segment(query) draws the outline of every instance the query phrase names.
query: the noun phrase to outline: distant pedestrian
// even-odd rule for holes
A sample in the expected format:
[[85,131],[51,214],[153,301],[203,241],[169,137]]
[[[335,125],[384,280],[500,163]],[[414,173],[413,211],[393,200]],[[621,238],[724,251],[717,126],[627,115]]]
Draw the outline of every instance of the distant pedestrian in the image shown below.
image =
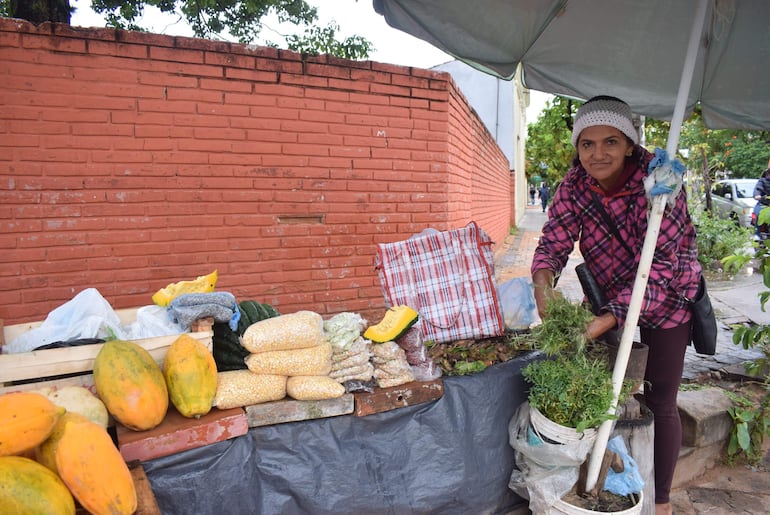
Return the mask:
[[530,200],[531,205],[535,205],[535,200],[536,190],[534,185],[532,183],[529,190]]
[[550,197],[550,194],[548,186],[544,182],[539,189],[539,194],[542,208],[542,212],[545,214],[548,201]]

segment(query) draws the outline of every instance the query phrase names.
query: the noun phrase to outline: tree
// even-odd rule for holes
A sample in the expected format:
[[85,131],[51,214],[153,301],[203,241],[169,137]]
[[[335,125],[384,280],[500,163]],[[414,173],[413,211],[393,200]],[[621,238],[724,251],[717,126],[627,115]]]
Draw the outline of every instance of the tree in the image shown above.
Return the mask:
[[[175,15],[190,26],[197,37],[212,39],[223,39],[227,34],[245,44],[256,43],[263,30],[263,18],[274,13],[280,23],[289,23],[304,29],[305,33],[285,36],[287,48],[304,53],[317,54],[327,53],[349,59],[365,59],[374,48],[370,42],[361,36],[354,36],[341,40],[335,39],[340,27],[334,22],[322,28],[313,25],[318,21],[317,9],[303,0],[91,0],[92,9],[105,17],[107,26],[132,30],[143,30],[137,22],[147,5],[156,7],[163,13]],[[25,19],[37,24],[47,20],[69,23],[69,0],[0,0],[0,14]],[[275,42],[265,41],[266,46],[280,46]],[[62,18],[62,12],[66,13],[66,19]]]
[[564,97],[555,96],[552,101],[548,101],[535,122],[528,125],[526,148],[526,173],[529,183],[536,176],[540,177],[547,183],[552,186],[559,182],[570,167],[576,150],[571,143],[572,122],[576,111],[581,103]]

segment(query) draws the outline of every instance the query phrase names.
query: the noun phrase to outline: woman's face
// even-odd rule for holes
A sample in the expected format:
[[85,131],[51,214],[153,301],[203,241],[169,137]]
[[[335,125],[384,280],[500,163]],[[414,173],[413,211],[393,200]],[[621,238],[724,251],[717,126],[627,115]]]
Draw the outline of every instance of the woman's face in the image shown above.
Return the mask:
[[594,177],[604,190],[611,190],[622,175],[625,165],[625,158],[632,155],[633,145],[627,137],[619,130],[610,126],[591,126],[583,130],[580,134],[577,142],[578,156],[581,163],[590,176]]

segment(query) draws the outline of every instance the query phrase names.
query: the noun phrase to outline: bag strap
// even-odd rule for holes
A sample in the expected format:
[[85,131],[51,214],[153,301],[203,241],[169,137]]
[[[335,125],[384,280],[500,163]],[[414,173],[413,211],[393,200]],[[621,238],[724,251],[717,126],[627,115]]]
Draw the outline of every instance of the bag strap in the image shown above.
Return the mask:
[[600,213],[604,221],[618,242],[627,250],[629,254],[633,256],[636,254],[621,236],[615,224],[607,213],[597,195],[594,191],[591,191],[594,205],[599,213]]

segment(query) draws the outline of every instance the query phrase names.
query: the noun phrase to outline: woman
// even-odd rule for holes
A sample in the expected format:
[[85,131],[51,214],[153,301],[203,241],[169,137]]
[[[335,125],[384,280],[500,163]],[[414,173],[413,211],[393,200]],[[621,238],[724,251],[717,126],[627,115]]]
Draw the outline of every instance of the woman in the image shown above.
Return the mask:
[[[537,307],[542,318],[547,299],[554,294],[553,288],[577,241],[587,267],[606,294],[608,302],[587,326],[587,336],[593,340],[612,329],[623,329],[647,227],[648,203],[643,182],[648,165],[653,155],[638,145],[639,137],[633,124],[630,106],[615,97],[601,96],[588,100],[575,115],[572,143],[578,150],[573,165],[555,192],[531,268]],[[656,514],[671,514],[669,494],[681,443],[681,425],[676,400],[683,369],[685,350],[690,340],[691,312],[687,298],[695,297],[701,272],[697,257],[695,231],[688,212],[685,193],[682,189],[665,210],[638,322],[642,342],[649,346],[644,392],[645,403],[653,413],[655,425],[654,456]]]

